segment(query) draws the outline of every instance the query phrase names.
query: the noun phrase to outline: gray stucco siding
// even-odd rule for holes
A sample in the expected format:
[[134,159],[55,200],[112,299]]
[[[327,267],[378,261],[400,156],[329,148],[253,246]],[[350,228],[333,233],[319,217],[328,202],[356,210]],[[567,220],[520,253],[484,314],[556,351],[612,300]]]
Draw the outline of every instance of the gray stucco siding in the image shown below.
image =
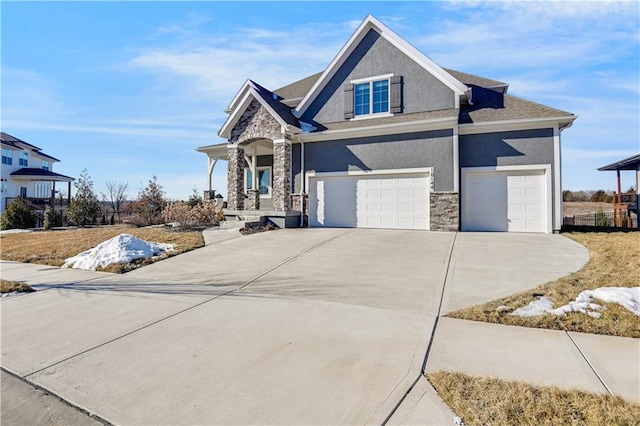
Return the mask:
[[459,136],[460,167],[476,167],[543,164],[554,164],[553,128],[533,130],[491,133],[484,134],[464,135]]
[[[320,142],[306,143],[304,147],[305,151],[305,168],[307,172],[334,172],[400,169],[434,167],[434,190],[439,191],[453,191],[453,159],[452,130],[442,130],[398,135],[389,135]],[[300,144],[295,144],[293,152],[293,193],[299,193],[301,186],[300,159]]]
[[455,108],[455,96],[452,90],[381,36],[375,30],[370,30],[348,58],[315,99],[302,117],[302,121],[321,123],[337,122],[344,120],[344,85],[355,79],[365,78],[392,73],[403,76],[404,83],[403,90],[403,113],[410,113]]
[[[549,200],[552,204],[554,212],[559,206],[554,206],[555,194],[555,181],[560,178],[555,175],[554,141],[553,129],[538,129],[534,130],[517,131],[470,135],[461,135],[459,139],[460,167],[514,166],[519,165],[551,165],[551,196]],[[561,225],[553,222],[553,230],[559,229]]]

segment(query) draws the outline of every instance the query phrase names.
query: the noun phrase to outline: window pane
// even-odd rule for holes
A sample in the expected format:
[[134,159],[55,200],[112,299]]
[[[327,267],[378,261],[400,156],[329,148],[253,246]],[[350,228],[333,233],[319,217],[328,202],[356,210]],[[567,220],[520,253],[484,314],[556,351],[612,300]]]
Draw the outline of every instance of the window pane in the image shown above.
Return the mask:
[[371,84],[367,83],[355,85],[355,96],[354,109],[355,115],[361,115],[370,113],[370,85]]
[[373,82],[373,113],[388,112],[389,108],[388,105],[389,99],[388,80],[382,80]]
[[247,170],[247,172],[246,177],[247,175],[246,181],[246,185],[247,189],[252,189],[253,180],[252,176],[252,172],[249,170]]
[[269,175],[270,171],[268,170],[260,170],[259,173],[259,193],[262,195],[268,195],[269,193]]

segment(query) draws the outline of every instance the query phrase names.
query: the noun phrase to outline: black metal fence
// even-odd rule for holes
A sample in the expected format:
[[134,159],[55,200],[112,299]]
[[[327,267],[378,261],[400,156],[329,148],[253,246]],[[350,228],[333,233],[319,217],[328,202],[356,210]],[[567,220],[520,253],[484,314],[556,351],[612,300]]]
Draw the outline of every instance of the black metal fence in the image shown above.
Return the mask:
[[576,226],[599,227],[605,228],[609,227],[614,228],[638,228],[638,215],[632,212],[626,212],[618,213],[616,217],[613,212],[598,212],[591,214],[577,215],[563,218],[563,225],[568,226]]

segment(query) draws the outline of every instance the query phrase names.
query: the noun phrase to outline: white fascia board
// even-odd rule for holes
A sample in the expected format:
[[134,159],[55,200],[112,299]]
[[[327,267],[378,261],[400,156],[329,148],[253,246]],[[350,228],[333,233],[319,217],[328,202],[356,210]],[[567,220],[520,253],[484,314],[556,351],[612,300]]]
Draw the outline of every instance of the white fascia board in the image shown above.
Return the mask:
[[393,45],[437,78],[452,90],[458,97],[466,95],[467,86],[462,83],[409,43],[386,26],[372,15],[368,15],[358,28],[332,61],[298,106],[294,112],[295,117],[302,116],[313,100],[324,87],[337,70],[346,60],[370,29],[373,29]]
[[244,97],[248,89],[252,87],[251,82],[248,78],[240,88],[224,112],[229,113],[230,113],[236,109],[236,105],[238,101]]
[[458,117],[443,118],[402,122],[348,129],[330,130],[305,134],[299,134],[298,137],[302,142],[317,142],[340,139],[347,139],[351,138],[414,132],[421,131],[439,130],[453,128],[457,126]]
[[578,116],[561,116],[561,117],[526,119],[498,121],[474,123],[462,124],[459,125],[459,134],[462,135],[501,132],[507,131],[524,130],[546,128],[553,128],[560,123],[572,123]]
[[373,17],[369,14],[356,30],[327,67],[318,80],[314,84],[307,94],[305,95],[300,103],[293,112],[296,117],[301,117],[311,103],[314,98],[318,95],[320,91],[335,73],[353,51],[358,44],[372,27],[370,20]]

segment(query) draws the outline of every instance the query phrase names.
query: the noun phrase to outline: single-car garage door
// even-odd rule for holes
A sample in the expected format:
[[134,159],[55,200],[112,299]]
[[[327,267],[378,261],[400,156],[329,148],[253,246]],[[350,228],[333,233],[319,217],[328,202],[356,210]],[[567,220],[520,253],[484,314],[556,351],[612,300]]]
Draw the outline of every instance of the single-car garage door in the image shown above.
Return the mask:
[[403,174],[366,176],[362,175],[314,176],[309,179],[309,187],[310,213],[309,222],[311,226],[379,228],[429,230],[429,195],[430,181],[428,173],[419,174]]
[[462,231],[497,231],[520,232],[547,232],[547,193],[546,175],[544,170],[530,170],[526,171],[509,171],[469,172],[465,173],[463,191],[463,214]]

